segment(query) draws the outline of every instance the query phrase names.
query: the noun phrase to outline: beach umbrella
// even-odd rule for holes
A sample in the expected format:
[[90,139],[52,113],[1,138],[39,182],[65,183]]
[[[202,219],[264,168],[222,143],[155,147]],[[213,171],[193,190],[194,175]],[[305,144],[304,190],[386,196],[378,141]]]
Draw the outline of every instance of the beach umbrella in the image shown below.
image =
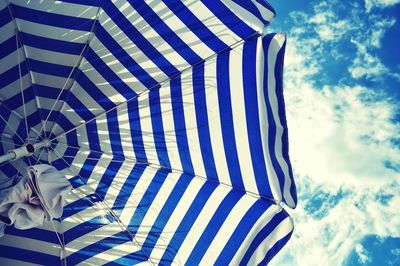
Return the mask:
[[6,225],[4,236],[0,238],[0,265],[81,265],[185,264],[190,265],[265,264],[289,241],[294,225],[284,208],[296,206],[296,192],[288,152],[288,136],[283,95],[282,72],[286,39],[284,34],[265,34],[265,29],[276,14],[271,6],[262,0],[147,1],[105,0],[0,0],[0,181],[4,182],[26,175],[26,167],[40,164],[54,167],[60,173],[53,177],[66,176],[73,188],[67,196],[62,216],[31,229],[21,230]]

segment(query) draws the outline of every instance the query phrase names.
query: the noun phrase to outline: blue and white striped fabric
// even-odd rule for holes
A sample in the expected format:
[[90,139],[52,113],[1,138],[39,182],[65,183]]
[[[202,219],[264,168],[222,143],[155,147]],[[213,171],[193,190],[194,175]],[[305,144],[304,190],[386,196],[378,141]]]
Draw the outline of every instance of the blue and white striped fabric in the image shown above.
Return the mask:
[[48,138],[52,140],[52,146],[31,158],[0,165],[0,176],[7,177],[19,174],[20,165],[38,161],[51,164],[64,173],[74,187],[61,219],[38,228],[22,231],[7,226],[5,237],[0,238],[0,265],[65,264],[101,265],[168,264],[188,265],[265,264],[288,242],[293,230],[292,220],[282,206],[295,207],[297,201],[294,181],[288,154],[288,139],[283,96],[282,77],[285,42],[285,34],[261,35],[276,13],[264,0],[147,1],[69,0],[57,1],[0,0],[0,112],[0,154],[25,143]]

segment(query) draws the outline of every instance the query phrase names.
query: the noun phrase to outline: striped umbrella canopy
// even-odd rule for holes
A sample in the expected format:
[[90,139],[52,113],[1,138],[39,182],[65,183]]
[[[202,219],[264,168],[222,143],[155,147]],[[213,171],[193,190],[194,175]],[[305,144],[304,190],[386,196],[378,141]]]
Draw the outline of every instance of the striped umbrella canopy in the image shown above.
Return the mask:
[[27,174],[22,169],[39,163],[52,165],[65,175],[74,188],[69,195],[61,218],[28,230],[18,230],[11,226],[6,227],[5,236],[0,238],[0,265],[81,265],[185,264],[189,265],[266,264],[288,242],[293,230],[293,222],[283,207],[295,208],[296,192],[288,151],[288,134],[285,116],[282,82],[282,72],[286,39],[284,34],[264,34],[266,28],[275,15],[273,8],[263,0],[164,0],[143,1],[139,0],[0,0],[0,155],[32,143],[36,150],[16,160],[4,161],[0,166],[0,181]]

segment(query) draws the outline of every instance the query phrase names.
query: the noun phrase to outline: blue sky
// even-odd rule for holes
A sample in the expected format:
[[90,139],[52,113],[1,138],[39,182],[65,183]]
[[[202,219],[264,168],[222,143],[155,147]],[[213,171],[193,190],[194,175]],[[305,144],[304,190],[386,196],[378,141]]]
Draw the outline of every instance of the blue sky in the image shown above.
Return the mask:
[[400,265],[400,132],[400,20],[400,0],[311,1],[295,0],[287,1],[269,0],[278,13],[269,31],[285,31],[288,36],[284,75],[286,107],[289,130],[290,152],[296,178],[300,202],[297,209],[290,212],[295,222],[295,231],[292,239],[270,264],[273,265]]

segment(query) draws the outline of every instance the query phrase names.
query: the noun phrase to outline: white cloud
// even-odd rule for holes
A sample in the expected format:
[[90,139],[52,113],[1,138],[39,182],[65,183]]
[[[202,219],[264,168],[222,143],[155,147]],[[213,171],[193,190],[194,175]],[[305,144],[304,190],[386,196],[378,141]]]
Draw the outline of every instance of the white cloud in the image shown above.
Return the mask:
[[[383,64],[378,56],[372,54],[375,49],[381,48],[381,43],[387,29],[393,26],[397,20],[393,19],[389,19],[374,15],[370,15],[366,25],[368,28],[354,35],[350,40],[351,43],[355,45],[357,51],[349,70],[352,77],[356,79],[361,78],[365,78],[371,80],[375,80],[384,79],[385,76],[397,76],[396,74],[392,74],[390,70],[385,66]],[[358,17],[355,13],[352,17]]]
[[294,165],[298,174],[318,177],[314,182],[338,184],[354,184],[360,182],[371,183],[386,182],[388,178],[394,178],[393,170],[387,168],[384,162],[392,161],[396,162],[400,161],[400,152],[389,143],[392,136],[399,135],[400,127],[390,122],[391,118],[394,112],[394,106],[385,101],[366,102],[363,98],[376,100],[377,96],[374,92],[363,87],[339,87],[331,88],[327,86],[321,89],[314,88],[312,84],[303,83],[304,86],[290,88],[290,81],[286,85],[286,94],[288,123],[290,127],[290,142],[291,154],[294,160]]
[[394,258],[390,261],[389,260],[389,265],[394,266],[399,265],[400,263],[400,248],[394,248],[396,249],[392,249],[391,252],[393,254]]
[[400,257],[400,248],[396,248],[396,249],[391,250],[391,252],[394,256],[399,257]]
[[364,247],[360,244],[357,244],[355,248],[355,250],[359,258],[358,258],[360,263],[365,264],[368,262],[372,261],[371,260],[368,256],[368,254]]
[[365,7],[368,12],[369,12],[374,8],[386,8],[394,5],[400,3],[400,0],[365,0]]
[[[388,205],[383,205],[376,201],[376,189],[365,187],[361,189],[354,187],[345,186],[352,194],[343,197],[336,206],[330,208],[326,215],[321,218],[316,218],[306,210],[304,206],[306,202],[300,202],[299,208],[290,212],[295,221],[295,232],[285,249],[277,256],[271,265],[342,265],[349,253],[355,249],[362,238],[367,235],[376,234],[382,237],[392,236],[394,237],[399,236],[399,227],[400,225],[397,211],[400,201],[398,197],[388,202]],[[319,193],[321,188],[326,188],[326,186],[316,186],[311,180],[311,186],[301,193]],[[399,187],[389,186],[387,187],[382,187],[386,193],[400,193]],[[299,182],[303,182],[308,179],[304,178]]]
[[[311,14],[307,14],[303,12],[291,12],[290,18],[295,26],[293,31],[290,33],[290,37],[301,40],[303,52],[311,51],[315,56],[311,60],[318,58],[320,64],[328,60],[339,60],[346,54],[355,53],[347,59],[352,61],[348,70],[352,78],[357,79],[363,78],[374,81],[381,80],[388,76],[394,77],[400,80],[400,75],[392,73],[381,61],[379,57],[376,55],[376,51],[381,48],[383,38],[387,29],[394,26],[396,22],[396,18],[388,18],[374,13],[366,14],[358,2],[345,3],[334,0],[333,1],[321,2],[315,5]],[[351,44],[344,49],[339,43]],[[327,60],[326,55],[332,56]]]
[[[400,124],[393,123],[393,115],[400,111],[399,106],[386,95],[356,82],[361,77],[372,79],[387,72],[386,68],[379,59],[370,52],[380,47],[382,38],[393,22],[390,18],[385,21],[377,16],[363,18],[354,11],[349,18],[340,22],[335,14],[337,1],[317,5],[313,14],[293,13],[291,17],[295,22],[294,30],[290,32],[285,60],[285,92],[286,110],[289,129],[290,153],[299,192],[299,204],[296,210],[290,212],[295,222],[295,231],[292,239],[270,264],[275,265],[342,265],[350,252],[356,251],[361,262],[368,262],[369,258],[365,247],[358,244],[366,236],[372,234],[382,237],[400,237],[400,216],[397,211],[400,204],[400,173],[387,164],[397,165],[400,161],[400,148],[393,145],[391,141],[394,137],[400,139]],[[339,80],[334,84],[322,86],[317,82],[325,71],[322,62],[329,48],[345,58],[336,45],[344,41],[352,42],[356,52],[355,57],[347,61],[349,65],[349,73],[345,73],[352,82],[348,83]],[[316,206],[316,210],[309,207],[318,195],[327,195],[322,204]],[[369,27],[366,35],[358,32]],[[309,34],[311,29],[319,29],[313,34]],[[366,69],[358,68],[361,64],[365,64]],[[360,25],[354,26],[356,19]],[[386,200],[379,200],[383,195]]]
[[[388,101],[379,99],[383,97],[364,87],[333,87],[316,88],[308,79],[300,79],[305,73],[298,73],[299,79],[293,76],[293,71],[291,75],[286,75],[286,102],[291,154],[299,191],[300,202],[297,209],[290,212],[295,221],[295,233],[284,252],[276,259],[275,265],[340,265],[363,237],[369,234],[375,234],[382,237],[393,236],[400,236],[400,219],[393,219],[398,216],[398,207],[400,203],[400,186],[398,182],[399,174],[385,166],[386,161],[400,162],[400,151],[390,144],[389,139],[394,136],[399,136],[400,126],[392,123],[390,119],[396,107]],[[306,207],[310,200],[309,196],[324,192],[336,196],[341,190],[345,196],[338,198],[338,203],[333,206],[327,204],[320,207],[326,209],[326,215],[320,218],[309,212]],[[381,193],[385,195],[396,195],[383,204],[376,199]],[[287,58],[287,69],[290,69],[290,54]]]
[[371,80],[374,80],[390,73],[389,69],[384,66],[379,58],[379,57],[371,55],[368,51],[367,46],[355,40],[352,40],[352,42],[357,48],[357,54],[353,61],[352,65],[349,67],[349,71],[352,77],[356,79],[364,77]]

